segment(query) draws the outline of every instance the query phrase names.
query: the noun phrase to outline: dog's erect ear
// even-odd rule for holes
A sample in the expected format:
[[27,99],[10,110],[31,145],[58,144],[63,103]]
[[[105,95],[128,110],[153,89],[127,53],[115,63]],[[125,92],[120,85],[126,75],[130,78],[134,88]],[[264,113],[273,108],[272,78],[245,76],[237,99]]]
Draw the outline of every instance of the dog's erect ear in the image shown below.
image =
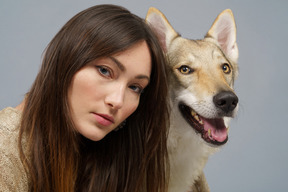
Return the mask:
[[162,13],[157,9],[153,7],[149,8],[146,18],[146,22],[149,24],[152,29],[156,34],[159,40],[161,45],[165,52],[167,52],[169,46],[172,40],[178,35],[170,24],[169,22],[163,13]]
[[237,62],[238,58],[238,49],[236,41],[236,26],[233,14],[231,10],[230,9],[226,9],[218,15],[205,37],[211,37],[217,40],[223,51],[232,61]]

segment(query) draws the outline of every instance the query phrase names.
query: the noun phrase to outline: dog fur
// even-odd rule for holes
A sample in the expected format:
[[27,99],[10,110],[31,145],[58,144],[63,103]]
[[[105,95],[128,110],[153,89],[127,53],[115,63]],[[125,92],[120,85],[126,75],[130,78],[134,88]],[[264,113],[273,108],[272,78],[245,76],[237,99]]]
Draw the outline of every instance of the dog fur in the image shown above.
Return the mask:
[[238,99],[234,92],[233,87],[234,81],[238,74],[238,49],[236,41],[236,25],[232,11],[229,9],[222,11],[215,20],[204,39],[198,40],[192,40],[181,37],[173,28],[164,15],[158,9],[151,7],[147,13],[146,20],[157,35],[164,51],[167,57],[170,72],[169,76],[171,109],[170,126],[168,138],[168,147],[170,166],[170,178],[168,192],[209,191],[203,171],[204,168],[210,155],[217,151],[218,148],[226,143],[228,136],[229,121],[236,115],[238,107]]

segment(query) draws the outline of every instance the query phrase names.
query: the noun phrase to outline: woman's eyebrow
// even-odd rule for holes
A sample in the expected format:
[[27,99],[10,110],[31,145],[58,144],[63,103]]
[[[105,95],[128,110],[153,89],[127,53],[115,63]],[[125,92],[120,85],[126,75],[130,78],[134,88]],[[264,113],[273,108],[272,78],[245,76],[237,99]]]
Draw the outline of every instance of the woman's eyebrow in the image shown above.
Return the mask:
[[108,57],[118,66],[118,67],[121,71],[125,71],[126,70],[124,65],[119,61],[115,58],[111,56]]
[[150,78],[148,76],[144,75],[139,75],[134,78],[139,79],[147,79],[148,81],[149,82],[150,82]]
[[[126,69],[124,65],[118,60],[115,58],[111,56],[108,57],[117,65],[117,66],[121,71],[125,71]],[[149,83],[150,80],[150,77],[145,75],[139,75],[134,78],[139,79],[147,79]]]

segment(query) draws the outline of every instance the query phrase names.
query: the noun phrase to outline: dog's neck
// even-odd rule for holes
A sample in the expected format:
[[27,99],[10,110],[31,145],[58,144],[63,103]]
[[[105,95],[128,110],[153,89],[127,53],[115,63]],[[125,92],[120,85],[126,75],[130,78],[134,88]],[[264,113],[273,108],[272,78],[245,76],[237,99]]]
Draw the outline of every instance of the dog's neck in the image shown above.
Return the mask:
[[205,166],[210,155],[217,151],[217,148],[211,147],[202,140],[201,136],[198,135],[186,122],[179,112],[178,109],[177,103],[172,104],[171,101],[172,107],[170,122],[170,128],[168,138],[168,144],[170,167],[170,171],[171,175],[170,178],[169,191],[182,191],[184,192],[189,190],[189,189],[194,183],[202,172]]

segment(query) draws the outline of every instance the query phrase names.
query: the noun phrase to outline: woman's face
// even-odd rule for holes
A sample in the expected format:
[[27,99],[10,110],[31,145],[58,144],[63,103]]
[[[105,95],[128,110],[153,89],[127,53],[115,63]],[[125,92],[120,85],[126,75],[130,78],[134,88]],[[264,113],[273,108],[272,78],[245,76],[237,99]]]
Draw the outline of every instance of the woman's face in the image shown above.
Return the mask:
[[97,59],[89,63],[77,72],[73,78],[69,88],[68,97],[72,119],[79,133],[91,140],[98,141],[105,137],[109,132],[113,130],[135,111],[139,103],[141,91],[148,85],[151,71],[151,56],[147,45],[145,41],[143,41],[122,52],[121,52],[110,57]]

